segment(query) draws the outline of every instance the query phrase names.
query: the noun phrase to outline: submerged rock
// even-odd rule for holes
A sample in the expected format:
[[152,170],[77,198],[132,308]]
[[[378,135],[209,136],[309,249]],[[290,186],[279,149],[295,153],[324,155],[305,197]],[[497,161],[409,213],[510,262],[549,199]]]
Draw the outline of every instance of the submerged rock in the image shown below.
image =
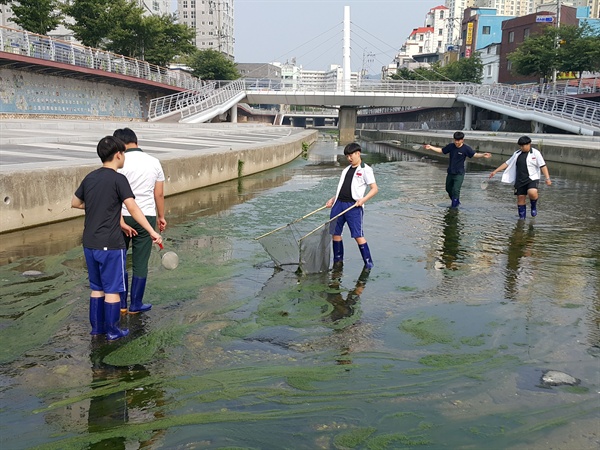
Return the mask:
[[38,276],[43,275],[43,272],[35,270],[29,270],[22,273],[22,276],[32,277],[33,276]]
[[550,370],[543,374],[541,381],[545,385],[550,386],[569,385],[574,386],[579,384],[580,380],[566,373],[558,371]]

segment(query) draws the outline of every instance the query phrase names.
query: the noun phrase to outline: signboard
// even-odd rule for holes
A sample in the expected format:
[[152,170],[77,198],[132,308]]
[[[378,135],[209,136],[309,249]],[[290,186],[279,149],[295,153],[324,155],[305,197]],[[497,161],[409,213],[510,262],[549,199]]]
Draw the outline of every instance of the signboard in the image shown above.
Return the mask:
[[554,16],[548,15],[543,15],[541,16],[536,16],[536,23],[550,23],[554,22]]
[[473,23],[471,22],[470,21],[467,25],[466,41],[465,43],[466,45],[470,45],[472,44],[473,32]]
[[465,51],[465,57],[470,57],[471,55],[471,48],[469,47],[467,47]]

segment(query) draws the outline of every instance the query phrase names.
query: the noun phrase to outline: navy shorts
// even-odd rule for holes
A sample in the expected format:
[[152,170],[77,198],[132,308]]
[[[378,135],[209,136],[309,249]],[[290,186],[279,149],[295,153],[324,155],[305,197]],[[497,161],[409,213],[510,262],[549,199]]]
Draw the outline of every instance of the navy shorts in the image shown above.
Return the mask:
[[84,246],[84,254],[88,270],[89,281],[91,290],[100,291],[110,294],[125,292],[126,249],[108,250],[101,250],[86,248]]
[[534,180],[524,185],[517,187],[515,185],[514,194],[515,195],[527,195],[529,189],[538,189],[539,181],[540,180]]
[[[347,222],[352,238],[364,237],[363,226],[363,217],[364,211],[363,207],[355,207],[345,213],[336,220],[331,222],[330,229],[330,234],[335,235],[342,235],[343,227]],[[334,217],[355,204],[357,202],[346,202],[336,201],[331,210],[330,218]]]

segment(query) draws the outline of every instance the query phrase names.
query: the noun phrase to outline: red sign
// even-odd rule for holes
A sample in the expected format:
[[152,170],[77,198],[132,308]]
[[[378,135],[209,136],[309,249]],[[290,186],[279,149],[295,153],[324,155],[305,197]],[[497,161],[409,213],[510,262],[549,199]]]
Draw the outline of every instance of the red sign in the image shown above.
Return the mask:
[[470,57],[471,55],[471,48],[469,47],[467,47],[465,51],[465,57]]

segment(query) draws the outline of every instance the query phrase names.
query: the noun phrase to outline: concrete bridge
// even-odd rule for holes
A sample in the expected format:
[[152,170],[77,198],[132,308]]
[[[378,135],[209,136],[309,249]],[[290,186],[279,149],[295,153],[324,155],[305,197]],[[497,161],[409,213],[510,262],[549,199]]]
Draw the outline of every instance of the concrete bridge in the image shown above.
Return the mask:
[[330,108],[335,106],[339,111],[340,142],[349,142],[353,139],[358,109],[385,107],[396,107],[421,108],[425,107],[446,108],[461,106],[466,108],[464,130],[470,130],[473,107],[476,106],[520,119],[533,122],[533,132],[540,132],[543,123],[572,133],[586,135],[600,135],[600,104],[592,101],[569,96],[562,90],[540,93],[537,86],[480,85],[469,83],[414,81],[364,81],[344,89],[337,85],[316,85],[288,84],[282,81],[246,78],[233,81],[211,82],[200,91],[189,91],[153,100],[150,105],[149,121],[158,121],[176,118],[180,123],[193,123],[206,122],[219,115],[229,112],[232,121],[237,121],[237,105],[241,102],[256,104],[316,106]]

